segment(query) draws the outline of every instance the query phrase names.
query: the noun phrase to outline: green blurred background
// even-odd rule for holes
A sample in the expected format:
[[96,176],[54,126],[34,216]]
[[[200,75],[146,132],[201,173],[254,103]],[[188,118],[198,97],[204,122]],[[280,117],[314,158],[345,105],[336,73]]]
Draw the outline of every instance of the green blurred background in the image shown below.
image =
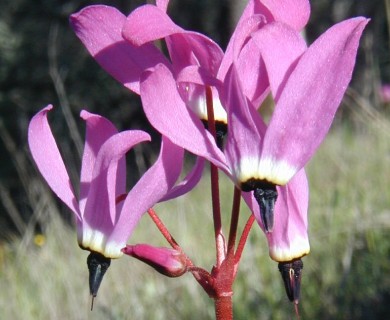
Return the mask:
[[[102,286],[93,312],[89,311],[86,259],[87,253],[78,249],[71,213],[51,193],[34,167],[26,144],[27,126],[31,116],[50,102],[57,108],[50,113],[50,121],[73,181],[77,181],[84,129],[78,115],[82,108],[108,117],[120,128],[143,128],[157,139],[129,153],[128,161],[131,166],[130,185],[149,165],[159,147],[158,137],[146,122],[138,98],[120,85],[103,71],[88,54],[69,26],[68,19],[70,14],[88,5],[99,3],[115,6],[126,14],[145,2],[128,0],[114,1],[0,0],[0,306],[0,318],[15,319],[213,319],[213,304],[189,274],[174,280],[162,277],[138,262],[126,257],[112,264]],[[390,319],[390,182],[390,142],[389,102],[380,95],[382,86],[390,82],[389,7],[384,0],[313,0],[311,18],[305,31],[309,44],[333,24],[347,18],[360,15],[372,18],[362,38],[353,79],[340,108],[330,134],[307,168],[310,182],[310,234],[312,253],[303,259],[305,263],[300,311],[303,319]],[[246,247],[235,287],[234,303],[236,319],[294,319],[293,306],[287,301],[276,263],[269,259],[265,239],[259,228],[254,226]],[[210,199],[204,190],[208,188],[207,173],[201,184],[190,194],[157,208],[162,218],[174,232],[175,237],[194,261],[209,271],[213,263],[214,249]],[[185,28],[202,32],[214,39],[224,48],[246,1],[222,0],[172,0],[168,10],[173,20]],[[130,242],[152,242],[157,245],[166,245],[146,216]],[[230,213],[232,185],[222,178],[223,210]],[[243,207],[242,223],[249,214]]]

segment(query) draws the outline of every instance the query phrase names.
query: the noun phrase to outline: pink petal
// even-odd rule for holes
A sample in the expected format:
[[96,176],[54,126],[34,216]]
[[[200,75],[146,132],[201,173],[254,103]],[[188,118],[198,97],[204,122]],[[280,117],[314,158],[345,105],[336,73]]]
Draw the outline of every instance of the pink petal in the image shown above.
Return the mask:
[[137,9],[130,14],[123,28],[123,37],[131,43],[135,45],[141,45],[165,38],[175,72],[179,72],[184,67],[190,65],[199,65],[210,71],[212,74],[216,74],[223,56],[223,52],[215,42],[202,34],[185,30],[175,24],[165,12],[157,7],[152,5],[145,5]]
[[191,65],[182,69],[176,76],[176,81],[179,83],[189,84],[190,83],[200,85],[204,87],[207,86],[220,87],[222,84],[216,77],[211,75],[208,71],[201,67],[196,65]]
[[[106,140],[118,132],[114,125],[107,119],[101,116],[87,112],[84,109],[79,116],[86,121],[86,134],[84,150],[82,161],[80,185],[80,199],[79,201],[80,209],[83,213],[90,185],[92,179],[93,171],[97,155],[101,147]],[[124,158],[120,163],[118,170],[117,189],[119,193],[126,193],[126,170]]]
[[[217,77],[222,80],[228,69],[234,59],[242,81],[245,81],[244,93],[257,108],[268,94],[267,90],[268,84],[265,74],[264,65],[260,57],[259,48],[250,41],[243,47],[251,33],[257,30],[261,30],[263,26],[274,21],[278,21],[288,25],[297,30],[301,30],[307,23],[310,13],[310,5],[308,0],[285,0],[281,1],[269,0],[258,1],[254,0],[250,0],[241,17],[228,45],[220,70]],[[284,41],[279,41],[278,46],[284,45]],[[266,49],[272,51],[272,46]]]
[[30,151],[38,169],[52,190],[75,214],[78,220],[80,221],[81,217],[78,204],[74,194],[70,179],[54,138],[47,119],[47,113],[53,108],[52,105],[48,105],[33,117],[30,122],[28,130],[28,140]]
[[160,153],[159,157],[152,167],[145,173],[137,183],[129,192],[124,203],[119,217],[116,223],[115,228],[108,241],[112,241],[116,243],[126,243],[127,239],[132,233],[139,220],[144,213],[158,202],[172,189],[180,174],[182,169],[184,150],[174,144],[165,137],[163,137]]
[[242,86],[234,65],[233,64],[226,76],[221,98],[223,103],[227,109],[229,129],[225,150],[226,157],[236,182],[239,185],[251,178],[262,178],[258,176],[258,165],[261,152],[262,140],[264,135],[265,127],[261,120],[259,115],[254,107],[250,105],[243,93]]
[[364,18],[354,18],[335,25],[324,34],[303,54],[294,70],[289,77],[277,103],[264,139],[261,169],[271,180],[276,179],[279,184],[284,184],[301,168],[307,163],[324,138],[329,129],[337,109],[351,79],[360,37],[368,20]]
[[272,233],[266,233],[268,244],[270,257],[274,260],[279,262],[284,261],[290,261],[308,254],[310,250],[307,227],[308,227],[307,215],[308,213],[308,198],[309,192],[307,179],[304,170],[300,170],[286,186],[278,188],[278,198],[275,205],[274,228]]
[[299,33],[285,25],[281,23],[274,22],[267,25],[263,28],[252,35],[252,39],[258,47],[267,68],[268,77],[275,101],[277,100],[283,87],[285,82],[295,66],[298,59],[306,50],[306,43]]
[[161,53],[153,44],[147,44],[141,47],[132,45],[123,39],[122,34],[122,28],[127,18],[116,9],[112,7],[100,5],[85,7],[79,12],[71,15],[70,19],[71,25],[77,35],[90,53],[96,60],[108,73],[125,86],[134,92],[139,93],[139,77],[142,72],[148,68],[154,66],[158,63],[169,63]]
[[84,219],[91,229],[100,231],[103,235],[109,235],[117,220],[116,209],[116,199],[121,193],[116,188],[116,181],[118,173],[118,163],[133,146],[144,141],[150,141],[150,136],[146,133],[142,131],[133,130],[121,132],[110,137],[101,147],[98,153],[93,171],[93,174],[84,214]]
[[[262,0],[261,2],[264,6],[266,10],[262,9],[269,22],[273,21],[277,21],[282,22],[292,27],[298,31],[302,30],[306,25],[309,19],[310,15],[310,5],[309,0]],[[268,9],[269,10],[269,14],[265,11]]]
[[155,41],[155,40],[162,39],[172,34],[183,32],[183,29],[175,24],[165,12],[159,8],[153,5],[144,5],[134,10],[127,18],[123,26],[123,37],[131,43],[138,46]]
[[279,21],[289,25],[299,31],[302,30],[307,23],[310,16],[310,5],[309,0],[261,0],[263,1],[255,0],[249,0],[248,4],[244,10],[239,22],[238,25],[239,26],[241,22],[251,16],[258,14],[265,15],[267,22]]
[[174,70],[177,73],[183,68],[189,65],[198,65],[202,67],[210,73],[210,75],[216,76],[223,57],[223,51],[216,43],[209,38],[196,32],[185,31],[177,34],[173,34],[166,39],[166,41],[172,62]]
[[245,19],[241,19],[229,43],[218,73],[218,78],[223,80],[231,64],[235,61],[236,67],[241,78],[245,85],[242,89],[244,93],[256,107],[259,106],[267,93],[268,81],[263,63],[261,59],[259,48],[251,41],[248,42],[252,33],[262,28],[265,23],[264,15],[254,15]]
[[[249,1],[240,18],[237,24],[237,26],[230,40],[228,47],[232,47],[233,43],[237,41],[236,38],[240,38],[243,29],[247,28],[247,24],[256,16],[260,17],[266,23],[271,23],[275,21],[281,22],[290,26],[298,31],[302,30],[307,23],[310,16],[310,5],[309,0],[249,0]],[[224,68],[227,70],[230,64]],[[230,51],[228,48],[227,53]]]
[[257,109],[258,109],[269,92],[269,83],[265,66],[261,56],[259,47],[252,41],[249,41],[242,49],[238,58],[235,63],[237,70],[240,75],[241,81],[245,84],[242,89],[245,95]]
[[163,135],[168,137],[172,142],[197,155],[205,158],[222,168],[227,169],[224,155],[218,148],[210,133],[204,127],[200,120],[187,108],[179,94],[177,88],[176,83],[170,71],[163,65],[158,65],[153,72],[147,72],[143,75],[141,83],[141,97],[145,113],[151,124]]
[[[234,32],[234,33],[229,42],[218,73],[218,78],[222,80],[225,76],[229,68],[233,61],[237,59],[241,51],[251,34],[256,31],[262,28],[266,23],[265,19],[263,15],[252,15],[245,19],[241,19]],[[254,55],[253,58],[258,58],[258,56]]]

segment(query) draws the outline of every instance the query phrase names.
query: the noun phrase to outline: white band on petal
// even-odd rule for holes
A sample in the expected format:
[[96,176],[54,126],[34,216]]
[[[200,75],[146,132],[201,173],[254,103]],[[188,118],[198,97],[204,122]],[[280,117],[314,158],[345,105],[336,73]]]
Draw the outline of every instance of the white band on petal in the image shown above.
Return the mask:
[[107,258],[113,259],[121,257],[123,254],[121,250],[123,248],[126,246],[126,243],[122,244],[119,244],[112,241],[107,242],[107,235],[98,230],[94,230],[84,225],[80,233],[78,229],[78,242],[80,246],[84,249],[100,253]]
[[[199,96],[195,97],[188,101],[188,105],[192,111],[194,111],[198,116],[201,120],[206,120],[208,119],[207,112],[207,105],[206,98],[205,94],[200,94]],[[223,123],[227,123],[227,114],[218,97],[215,97],[215,95],[213,95],[213,101],[214,117],[215,121],[218,121]]]
[[243,183],[251,179],[265,180],[272,183],[276,185],[284,185],[288,183],[290,179],[294,176],[297,171],[297,168],[282,160],[275,160],[271,158],[259,159],[259,157],[249,156],[247,157],[243,157],[240,159],[240,163],[236,166],[234,171],[238,184]]
[[288,183],[291,178],[295,175],[298,169],[287,162],[283,160],[278,160],[270,158],[265,158],[260,160],[259,168],[259,172],[263,174],[265,179],[274,183],[278,185],[284,185]]
[[270,245],[269,250],[269,254],[271,258],[275,261],[280,262],[285,262],[300,258],[310,253],[310,247],[308,239],[297,236],[294,241],[290,243],[288,247],[284,247],[275,245]]

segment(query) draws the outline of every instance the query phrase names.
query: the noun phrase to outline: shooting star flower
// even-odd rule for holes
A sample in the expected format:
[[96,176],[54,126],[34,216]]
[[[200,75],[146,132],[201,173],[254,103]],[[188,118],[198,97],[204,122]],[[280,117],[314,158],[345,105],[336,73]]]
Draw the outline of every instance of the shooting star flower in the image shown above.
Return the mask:
[[47,114],[53,107],[49,105],[36,114],[29,123],[28,141],[31,152],[38,169],[52,190],[71,210],[76,218],[77,236],[80,248],[91,251],[87,261],[90,272],[90,287],[91,295],[95,297],[104,274],[110,264],[111,259],[119,258],[123,255],[122,248],[126,247],[127,240],[132,233],[142,215],[169,193],[172,189],[181,171],[183,156],[183,150],[173,144],[167,139],[163,138],[159,157],[154,164],[140,179],[130,191],[126,194],[126,173],[125,154],[136,145],[142,142],[150,140],[150,136],[145,132],[138,130],[131,130],[118,133],[113,124],[103,117],[85,111],[81,111],[81,116],[86,122],[86,137],[80,179],[80,195],[77,199],[66,168],[48,122]]

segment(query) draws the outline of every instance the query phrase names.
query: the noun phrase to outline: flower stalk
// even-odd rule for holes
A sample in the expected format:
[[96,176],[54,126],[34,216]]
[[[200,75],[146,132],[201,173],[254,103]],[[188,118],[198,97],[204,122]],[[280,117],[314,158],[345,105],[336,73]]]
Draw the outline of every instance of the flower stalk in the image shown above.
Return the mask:
[[[225,257],[225,241],[222,230],[221,213],[220,203],[219,186],[219,179],[218,168],[212,163],[210,163],[211,181],[211,187],[212,205],[214,228],[216,245],[217,265],[218,268],[221,265],[223,260]],[[216,132],[216,128],[214,114],[213,103],[212,90],[208,85],[206,88],[206,101],[207,109],[208,125],[208,129],[212,135],[215,140],[217,139]]]

